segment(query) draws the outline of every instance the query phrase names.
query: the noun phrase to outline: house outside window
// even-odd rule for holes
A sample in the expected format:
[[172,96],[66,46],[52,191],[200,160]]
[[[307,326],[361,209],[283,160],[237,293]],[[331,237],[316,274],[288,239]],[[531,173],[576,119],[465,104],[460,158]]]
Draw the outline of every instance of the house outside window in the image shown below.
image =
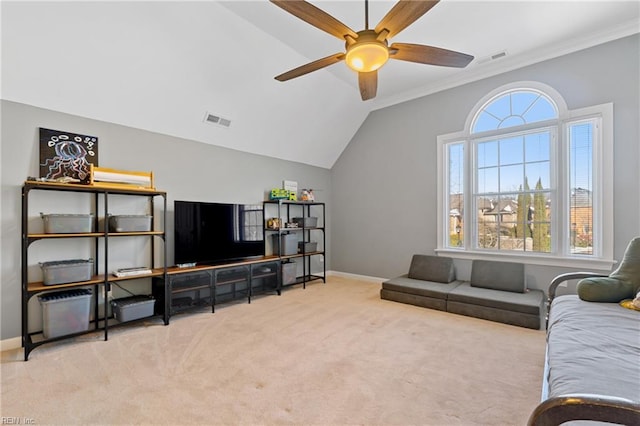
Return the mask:
[[612,230],[612,136],[613,106],[609,104],[570,111],[561,96],[550,87],[536,82],[523,82],[502,87],[483,98],[470,113],[463,131],[438,137],[438,229],[439,237],[438,250],[459,257],[509,257],[516,261],[564,266],[570,264],[595,262],[606,268],[611,266],[613,253]]

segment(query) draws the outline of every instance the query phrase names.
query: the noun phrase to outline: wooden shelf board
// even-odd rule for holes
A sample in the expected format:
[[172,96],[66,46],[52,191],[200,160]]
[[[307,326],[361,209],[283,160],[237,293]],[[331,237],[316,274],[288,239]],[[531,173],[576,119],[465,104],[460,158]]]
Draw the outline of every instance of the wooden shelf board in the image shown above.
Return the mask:
[[164,235],[164,231],[140,231],[136,232],[108,232],[108,236],[111,237],[132,236],[158,235]]
[[98,238],[107,235],[110,237],[133,236],[158,235],[159,236],[164,235],[164,231],[142,231],[138,232],[112,232],[106,233],[102,232],[80,233],[36,233],[26,235],[30,239],[48,239],[71,238],[86,238],[91,237]]
[[[69,289],[86,286],[104,284],[105,280],[104,274],[94,275],[89,281],[75,282],[51,285],[44,285],[43,282],[31,282],[27,284],[27,289],[29,293],[35,293],[44,291],[48,291],[64,289]],[[154,268],[151,273],[139,275],[123,277],[117,277],[109,274],[107,278],[108,282],[116,282],[134,279],[153,277],[165,275],[163,268]]]
[[48,291],[65,289],[69,289],[86,286],[104,284],[104,277],[98,276],[94,276],[91,280],[85,281],[51,285],[44,285],[43,282],[32,282],[27,284],[27,291],[30,293],[35,293],[44,291]]
[[181,267],[174,266],[167,268],[167,273],[171,275],[189,272],[203,271],[219,269],[231,268],[235,267],[246,266],[254,264],[264,263],[272,261],[276,261],[280,259],[278,256],[273,255],[269,255],[263,257],[230,263],[225,264],[207,265],[197,265],[193,267],[179,268]]
[[96,185],[73,183],[45,182],[36,181],[25,181],[25,185],[29,186],[32,189],[48,189],[74,191],[80,191],[105,193],[106,192],[117,194],[155,195],[165,195],[166,192],[157,190],[153,188],[148,188],[133,186],[129,187],[115,186],[111,187],[104,185]]
[[95,237],[99,237],[104,236],[104,233],[98,232],[93,232],[89,233],[40,233],[28,234],[28,239],[46,239],[67,238],[74,238]]

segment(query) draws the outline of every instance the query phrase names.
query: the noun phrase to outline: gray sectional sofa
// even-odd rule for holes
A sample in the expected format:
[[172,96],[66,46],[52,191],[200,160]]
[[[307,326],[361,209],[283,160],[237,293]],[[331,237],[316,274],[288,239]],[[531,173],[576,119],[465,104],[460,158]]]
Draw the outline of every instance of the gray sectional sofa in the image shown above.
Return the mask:
[[461,281],[456,279],[453,259],[439,256],[417,254],[412,257],[409,273],[383,282],[380,294],[382,299],[415,305],[534,329],[541,328],[544,306],[544,294],[541,290],[527,289],[525,282],[524,265],[520,263],[479,260],[473,260],[470,281]]

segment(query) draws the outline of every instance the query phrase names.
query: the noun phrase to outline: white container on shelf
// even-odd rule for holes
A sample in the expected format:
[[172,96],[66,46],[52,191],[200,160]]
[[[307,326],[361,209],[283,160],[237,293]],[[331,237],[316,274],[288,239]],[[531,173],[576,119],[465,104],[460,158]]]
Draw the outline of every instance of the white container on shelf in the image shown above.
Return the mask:
[[94,231],[94,214],[49,214],[39,213],[44,223],[44,233],[89,233]]

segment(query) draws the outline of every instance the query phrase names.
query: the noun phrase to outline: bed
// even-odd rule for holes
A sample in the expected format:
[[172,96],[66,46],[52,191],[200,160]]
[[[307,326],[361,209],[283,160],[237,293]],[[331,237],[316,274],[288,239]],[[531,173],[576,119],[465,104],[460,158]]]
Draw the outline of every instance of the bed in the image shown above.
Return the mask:
[[600,303],[581,300],[577,295],[564,295],[555,297],[555,290],[560,282],[581,277],[574,274],[566,274],[553,281],[549,293],[549,300],[545,370],[543,381],[542,401],[530,416],[529,425],[557,425],[578,420],[585,420],[628,425],[640,425],[640,312],[624,308],[618,303]]

